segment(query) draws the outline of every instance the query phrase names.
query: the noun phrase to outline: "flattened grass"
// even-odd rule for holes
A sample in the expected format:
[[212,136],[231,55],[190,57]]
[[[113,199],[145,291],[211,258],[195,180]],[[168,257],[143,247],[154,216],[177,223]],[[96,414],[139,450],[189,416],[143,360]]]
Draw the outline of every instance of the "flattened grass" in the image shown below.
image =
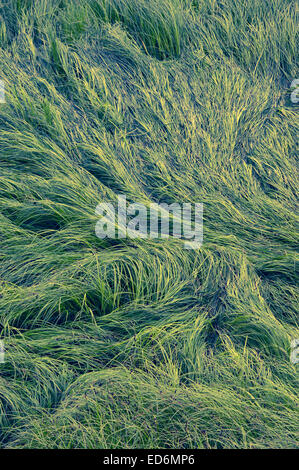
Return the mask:
[[[298,73],[295,1],[203,1],[43,0],[36,2],[5,2],[0,11],[0,69],[6,88],[6,104],[0,104],[0,320],[7,360],[0,367],[0,438],[2,447],[107,448],[243,448],[296,447],[297,395],[296,366],[289,359],[291,340],[298,337],[296,288],[298,234],[296,152],[299,109],[290,101],[289,86]],[[198,251],[185,250],[180,240],[100,240],[95,236],[96,206],[101,201],[115,202],[120,192],[133,202],[202,202],[204,206],[204,244]]]

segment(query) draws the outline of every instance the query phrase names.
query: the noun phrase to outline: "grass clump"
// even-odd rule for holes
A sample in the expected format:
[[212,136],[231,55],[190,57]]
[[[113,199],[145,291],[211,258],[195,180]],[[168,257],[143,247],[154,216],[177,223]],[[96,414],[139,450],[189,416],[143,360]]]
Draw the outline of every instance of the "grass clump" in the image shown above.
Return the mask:
[[97,0],[92,2],[92,6],[97,15],[105,22],[113,23],[117,22],[121,23],[143,48],[145,52],[161,60],[168,58],[175,58],[180,57],[183,39],[185,12],[182,7],[180,0],[154,0],[150,2],[143,0],[130,0],[129,2],[124,0]]

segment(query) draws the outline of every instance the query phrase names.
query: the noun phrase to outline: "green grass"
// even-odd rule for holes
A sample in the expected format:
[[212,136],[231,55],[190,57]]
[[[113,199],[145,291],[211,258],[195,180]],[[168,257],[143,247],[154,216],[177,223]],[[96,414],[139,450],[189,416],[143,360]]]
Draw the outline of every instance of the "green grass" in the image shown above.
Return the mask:
[[[291,340],[299,337],[297,320],[298,240],[296,149],[298,138],[298,107],[290,101],[290,82],[297,77],[298,3],[287,0],[137,0],[7,0],[0,8],[0,78],[6,82],[6,103],[0,104],[0,336],[6,347],[5,363],[0,365],[0,438],[1,448],[292,448],[298,444],[298,375],[289,357]],[[204,245],[198,250],[185,250],[181,240],[99,240],[95,235],[95,208],[100,201],[116,201],[117,194],[125,194],[130,202],[200,202],[204,204]]]

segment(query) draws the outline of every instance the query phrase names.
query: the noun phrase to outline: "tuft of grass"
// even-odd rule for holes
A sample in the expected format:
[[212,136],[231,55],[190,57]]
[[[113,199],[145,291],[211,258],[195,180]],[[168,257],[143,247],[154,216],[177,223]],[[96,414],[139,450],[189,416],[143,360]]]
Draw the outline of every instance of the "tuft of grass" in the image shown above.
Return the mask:
[[146,53],[154,56],[161,60],[166,59],[176,58],[180,56],[185,26],[184,21],[186,17],[186,13],[180,0],[153,0],[149,2],[145,0],[130,0],[129,2],[124,0],[95,0],[90,3],[96,14],[102,21],[112,23],[121,23],[125,29],[127,29],[131,36],[136,39]]

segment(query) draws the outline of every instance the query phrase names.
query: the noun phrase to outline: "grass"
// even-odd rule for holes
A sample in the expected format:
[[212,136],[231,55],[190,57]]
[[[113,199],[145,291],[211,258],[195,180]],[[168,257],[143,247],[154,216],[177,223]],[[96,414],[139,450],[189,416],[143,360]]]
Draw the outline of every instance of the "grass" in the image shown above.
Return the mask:
[[[297,318],[297,255],[298,239],[296,151],[298,126],[298,107],[290,101],[290,82],[299,75],[296,54],[298,46],[296,2],[287,0],[214,1],[210,0],[66,0],[5,1],[0,9],[0,78],[5,81],[7,103],[0,104],[0,336],[6,347],[5,363],[0,365],[0,440],[2,448],[286,448],[297,447],[297,368],[290,360],[290,340],[299,337]],[[117,194],[125,194],[130,202],[202,202],[204,206],[204,245],[198,250],[185,250],[181,240],[99,240],[95,235],[95,208],[100,201],[116,201]]]

